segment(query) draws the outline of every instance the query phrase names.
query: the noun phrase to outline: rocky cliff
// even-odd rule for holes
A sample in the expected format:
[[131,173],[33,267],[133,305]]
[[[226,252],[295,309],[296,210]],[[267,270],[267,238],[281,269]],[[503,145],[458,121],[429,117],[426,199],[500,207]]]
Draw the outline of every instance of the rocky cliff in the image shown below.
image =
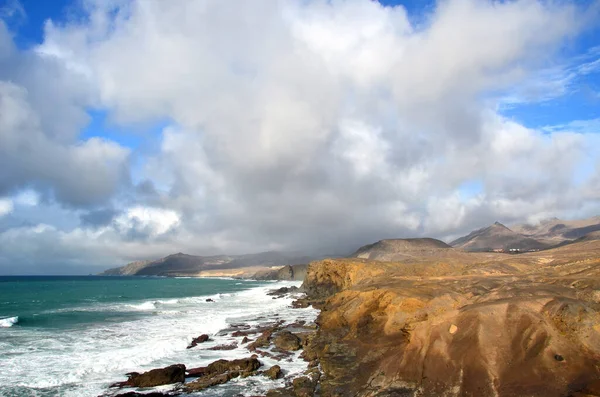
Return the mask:
[[405,262],[379,262],[362,259],[317,260],[309,265],[304,285],[310,299],[322,300],[322,311],[318,320],[319,330],[307,349],[307,357],[319,359],[323,373],[320,386],[321,396],[568,396],[599,395],[600,364],[600,240],[583,242],[551,250],[515,256],[496,254],[474,254],[470,259]]

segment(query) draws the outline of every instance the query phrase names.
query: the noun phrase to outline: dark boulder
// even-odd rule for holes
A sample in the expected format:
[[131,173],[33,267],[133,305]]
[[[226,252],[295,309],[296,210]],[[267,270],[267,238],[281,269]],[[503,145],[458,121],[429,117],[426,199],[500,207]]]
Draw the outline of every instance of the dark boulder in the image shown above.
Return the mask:
[[238,347],[237,343],[231,343],[233,344],[225,345],[219,345],[209,348],[205,349],[208,350],[214,351],[229,350],[233,350],[237,348]]
[[153,387],[157,386],[184,382],[185,380],[186,367],[182,364],[177,364],[162,368],[155,369],[142,373],[142,374],[135,372],[127,374],[129,378],[126,381],[113,384],[111,387]]
[[224,359],[218,360],[210,364],[207,368],[207,373],[223,373],[233,371],[253,371],[259,368],[261,364],[258,359],[250,357],[252,358],[247,358],[232,360],[226,360]]
[[238,374],[225,373],[223,374],[217,374],[210,376],[205,376],[198,379],[192,382],[186,384],[186,391],[191,392],[200,391],[210,387],[225,383],[233,378],[238,376]]
[[142,393],[134,392],[128,392],[126,393],[121,393],[114,396],[115,397],[164,397],[178,395],[176,394],[170,394],[159,392]]
[[196,368],[192,368],[187,370],[187,376],[190,377],[197,377],[204,376],[206,373],[206,367],[198,367]]
[[279,379],[279,378],[283,377],[283,374],[281,369],[279,365],[275,365],[273,366],[267,370],[263,371],[262,374],[263,375],[273,380]]
[[298,287],[293,286],[291,287],[282,287],[278,289],[268,292],[267,295],[272,296],[276,296],[280,297],[285,295],[286,294],[298,291]]
[[256,371],[262,364],[254,357],[234,360],[218,360],[210,364],[206,367],[196,369],[198,374],[203,373],[198,379],[185,385],[186,392],[194,392],[206,389],[206,388],[225,383],[234,378],[239,377],[244,377],[256,375]]
[[202,343],[206,342],[210,340],[208,335],[204,334],[203,334],[196,338],[193,338],[192,342],[188,346],[187,348],[189,349],[194,347],[201,343]]
[[300,338],[294,334],[288,331],[281,331],[274,336],[273,342],[277,348],[282,350],[289,351],[295,351],[301,349],[302,346]]

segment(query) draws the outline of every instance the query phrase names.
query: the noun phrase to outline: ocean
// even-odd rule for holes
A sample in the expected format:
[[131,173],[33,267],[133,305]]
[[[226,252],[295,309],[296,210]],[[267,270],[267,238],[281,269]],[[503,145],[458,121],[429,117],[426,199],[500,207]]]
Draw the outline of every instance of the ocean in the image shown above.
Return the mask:
[[[222,331],[231,324],[246,323],[253,326],[271,321],[283,320],[291,322],[301,319],[310,322],[316,318],[316,309],[291,309],[291,297],[275,299],[265,294],[270,290],[284,286],[300,285],[300,282],[265,282],[224,279],[137,277],[57,276],[53,277],[0,277],[0,396],[95,396],[119,392],[107,389],[110,384],[126,379],[124,374],[135,371],[140,372],[179,363],[185,364],[189,368],[202,366],[221,358],[229,359],[247,357],[251,355],[243,346],[231,351],[210,351],[205,348],[233,342],[233,338]],[[271,388],[284,385],[282,380],[273,381],[257,376],[244,379],[235,379],[227,384],[196,394],[202,396],[229,396],[261,394]],[[287,374],[301,373],[307,364],[298,358],[299,351],[291,361],[277,362],[267,358],[261,360],[267,368],[278,363]],[[209,334],[213,340],[193,349],[186,348],[193,338],[201,334]]]

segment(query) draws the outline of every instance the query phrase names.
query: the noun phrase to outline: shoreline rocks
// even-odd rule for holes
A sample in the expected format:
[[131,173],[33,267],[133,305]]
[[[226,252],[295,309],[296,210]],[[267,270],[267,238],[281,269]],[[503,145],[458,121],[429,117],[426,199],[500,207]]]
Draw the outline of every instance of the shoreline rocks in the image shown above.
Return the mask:
[[[273,365],[263,371],[259,369],[265,364],[258,360],[260,356],[282,362],[282,360],[291,361],[294,351],[302,349],[310,338],[315,332],[315,327],[307,324],[305,319],[299,317],[291,320],[288,325],[276,314],[271,322],[267,316],[262,322],[251,325],[243,323],[239,324],[231,324],[225,329],[218,332],[217,336],[226,338],[230,333],[233,338],[241,338],[230,343],[213,346],[202,350],[232,350],[238,348],[242,343],[248,351],[257,353],[247,358],[230,360],[222,359],[214,361],[205,367],[187,368],[182,364],[173,365],[163,368],[158,368],[142,373],[129,373],[127,381],[114,383],[111,387],[128,388],[150,388],[158,386],[173,384],[179,384],[167,392],[159,391],[150,391],[150,393],[140,393],[134,390],[121,393],[120,396],[134,397],[140,395],[163,396],[193,393],[226,383],[235,378],[244,378],[254,376],[263,376],[272,380],[284,379],[288,386],[293,387],[293,378],[286,378],[285,372],[280,365]],[[192,339],[188,349],[210,340],[208,335],[204,334]],[[296,289],[286,289],[284,294],[295,293]],[[252,342],[247,335],[258,335]],[[283,292],[277,289],[277,293]]]
[[198,345],[199,344],[206,342],[210,340],[209,336],[207,334],[203,334],[199,336],[195,338],[194,337],[190,344],[190,345],[187,346],[187,349],[190,349]]
[[225,383],[232,379],[240,376],[245,377],[255,375],[255,371],[262,365],[255,357],[241,359],[231,360],[220,359],[210,364],[204,369],[202,374],[195,380],[184,385],[184,391],[191,392],[200,391],[213,386]]
[[109,387],[116,387],[120,388],[127,387],[146,388],[178,383],[183,383],[185,380],[186,367],[182,364],[177,364],[166,367],[155,369],[142,373],[133,372],[126,374],[128,376],[128,380],[123,382],[117,382]]

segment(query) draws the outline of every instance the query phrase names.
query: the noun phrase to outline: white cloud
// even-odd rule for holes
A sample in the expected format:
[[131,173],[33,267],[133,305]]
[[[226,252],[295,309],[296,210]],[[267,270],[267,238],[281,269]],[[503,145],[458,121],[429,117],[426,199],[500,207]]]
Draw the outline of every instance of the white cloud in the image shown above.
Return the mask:
[[14,208],[13,201],[9,199],[0,199],[0,217],[1,217],[12,212]]
[[153,238],[164,234],[172,230],[178,226],[180,222],[180,216],[174,211],[147,207],[137,206],[128,209],[114,220],[117,229],[122,233],[127,234],[132,231],[146,235]]
[[[568,79],[549,90],[538,90],[541,75],[564,77],[562,67],[552,74],[560,46],[582,29],[582,12],[574,2],[454,0],[442,1],[417,27],[411,24],[403,7],[382,7],[379,3],[360,0],[334,1],[314,0],[233,2],[181,0],[177,1],[86,1],[88,16],[83,23],[47,24],[45,41],[35,53],[80,83],[67,85],[69,95],[57,102],[69,117],[52,117],[21,87],[4,86],[12,103],[18,104],[2,122],[13,124],[5,131],[27,130],[59,155],[47,156],[35,146],[35,157],[47,172],[25,169],[29,161],[9,160],[23,169],[24,180],[40,181],[51,186],[59,202],[106,207],[81,217],[89,223],[68,231],[45,231],[48,242],[54,232],[57,247],[79,246],[83,253],[101,253],[116,258],[133,258],[179,250],[198,253],[255,251],[273,248],[346,251],[378,238],[414,235],[440,236],[501,218],[509,220],[548,214],[568,214],[585,207],[592,212],[592,180],[580,187],[572,178],[583,155],[590,161],[589,145],[599,144],[574,130],[536,131],[498,115],[497,106],[509,92],[520,98],[560,95]],[[81,104],[101,106],[117,124],[171,120],[153,153],[133,153],[143,159],[135,177],[146,184],[129,190],[129,151],[115,143],[97,138],[78,143]],[[485,189],[474,198],[463,199],[458,192],[462,183],[479,180]],[[23,241],[34,241],[40,235],[21,230]],[[15,146],[23,144],[23,137],[8,133]]]

